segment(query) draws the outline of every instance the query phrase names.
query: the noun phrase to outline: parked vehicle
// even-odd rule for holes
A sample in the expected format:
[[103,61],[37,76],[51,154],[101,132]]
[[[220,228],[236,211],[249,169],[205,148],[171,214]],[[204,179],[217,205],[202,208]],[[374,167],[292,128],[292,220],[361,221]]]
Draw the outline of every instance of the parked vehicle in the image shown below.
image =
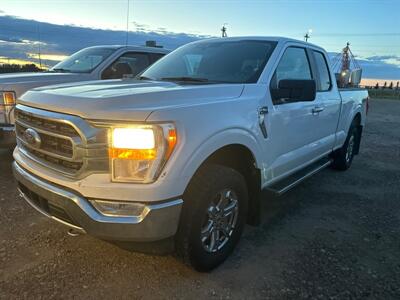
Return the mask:
[[64,83],[103,79],[119,79],[128,76],[135,76],[146,68],[151,64],[169,52],[165,49],[153,47],[123,46],[97,46],[83,49],[58,64],[46,72],[38,73],[13,73],[0,75],[0,148],[15,146],[14,119],[13,113],[16,99],[28,90],[36,87]]
[[18,145],[14,152],[14,172],[22,196],[41,213],[74,229],[107,240],[144,242],[169,241],[174,243],[177,253],[199,271],[211,270],[225,260],[238,242],[245,224],[258,224],[260,217],[260,190],[267,189],[281,194],[312,174],[330,165],[339,170],[348,169],[359,150],[361,135],[366,119],[368,95],[366,90],[356,89],[339,91],[325,51],[316,45],[286,38],[246,37],[201,40],[181,47],[152,65],[135,80],[72,84],[31,90],[20,98],[16,110]]

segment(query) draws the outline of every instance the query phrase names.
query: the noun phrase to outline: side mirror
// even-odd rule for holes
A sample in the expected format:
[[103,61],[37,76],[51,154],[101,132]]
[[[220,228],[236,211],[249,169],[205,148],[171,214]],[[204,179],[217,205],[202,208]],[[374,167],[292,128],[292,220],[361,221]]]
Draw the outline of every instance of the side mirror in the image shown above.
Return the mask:
[[279,81],[278,85],[278,89],[272,91],[272,95],[274,100],[285,102],[313,101],[315,100],[316,96],[316,83],[314,79],[307,80],[283,79]]

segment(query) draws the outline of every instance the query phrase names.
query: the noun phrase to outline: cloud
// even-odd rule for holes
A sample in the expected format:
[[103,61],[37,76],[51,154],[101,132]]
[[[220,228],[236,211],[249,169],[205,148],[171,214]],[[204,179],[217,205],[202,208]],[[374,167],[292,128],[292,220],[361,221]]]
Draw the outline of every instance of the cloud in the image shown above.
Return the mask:
[[[58,62],[67,58],[69,56],[64,55],[50,54],[41,54],[40,57],[42,60]],[[38,60],[39,58],[39,54],[37,53],[27,53],[27,56],[32,59]]]
[[384,56],[374,56],[368,57],[367,56],[366,61],[379,62],[383,62],[387,64],[397,66],[399,69],[400,67],[400,56],[394,55],[386,55]]
[[6,36],[7,35],[0,35],[0,41],[3,42],[14,43],[18,43],[23,44],[24,42],[24,41],[18,38]]
[[[58,25],[19,18],[11,16],[0,16],[0,52],[2,56],[18,59],[28,59],[32,58],[32,53],[38,53],[39,49],[39,40],[40,38],[41,53],[45,55],[59,56],[64,55],[69,55],[83,48],[96,45],[125,44],[126,36],[126,31],[110,30],[106,30],[82,27],[71,25]],[[136,45],[144,45],[147,40],[155,40],[158,44],[163,46],[168,49],[174,49],[184,44],[205,37],[203,36],[190,34],[169,32],[164,28],[153,29],[144,24],[134,23],[136,31],[129,32],[129,44]],[[48,59],[43,62],[48,65],[54,65],[55,61]]]

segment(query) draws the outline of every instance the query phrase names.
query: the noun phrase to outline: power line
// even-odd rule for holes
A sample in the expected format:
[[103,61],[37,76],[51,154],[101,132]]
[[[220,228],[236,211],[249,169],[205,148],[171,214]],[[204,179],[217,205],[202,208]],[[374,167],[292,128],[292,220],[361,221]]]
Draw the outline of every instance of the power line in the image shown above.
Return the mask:
[[337,37],[346,36],[346,37],[351,36],[369,37],[371,36],[375,37],[386,36],[399,36],[400,38],[400,33],[396,33],[392,32],[393,33],[324,33],[314,34],[314,36],[321,37],[329,37],[329,36],[333,37]]
[[126,28],[126,46],[128,45],[129,37],[129,14],[130,4],[130,0],[127,0],[127,13]]

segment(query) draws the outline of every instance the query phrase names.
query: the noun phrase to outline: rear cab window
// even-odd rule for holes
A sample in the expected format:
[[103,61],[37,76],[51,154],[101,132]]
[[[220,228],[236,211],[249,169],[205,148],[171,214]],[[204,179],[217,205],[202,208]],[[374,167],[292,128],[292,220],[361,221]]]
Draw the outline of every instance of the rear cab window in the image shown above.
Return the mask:
[[150,53],[150,57],[151,63],[152,64],[167,54],[159,53]]

